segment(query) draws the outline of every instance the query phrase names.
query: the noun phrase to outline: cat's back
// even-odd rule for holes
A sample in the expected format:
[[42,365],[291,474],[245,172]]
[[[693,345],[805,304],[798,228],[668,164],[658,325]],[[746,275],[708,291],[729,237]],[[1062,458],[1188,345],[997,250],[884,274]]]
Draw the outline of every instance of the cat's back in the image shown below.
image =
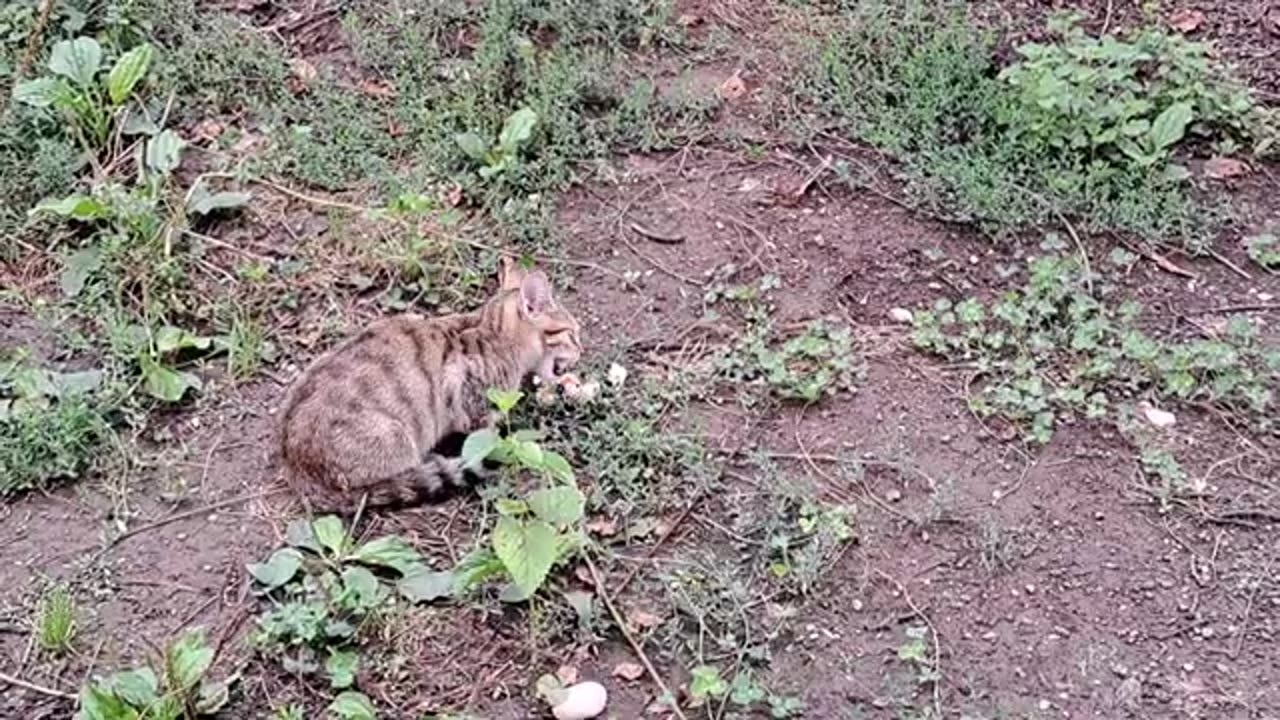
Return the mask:
[[281,410],[281,445],[287,461],[291,450],[304,443],[325,443],[337,424],[358,422],[370,415],[408,417],[423,411],[423,400],[431,397],[449,337],[467,326],[467,314],[429,318],[416,314],[404,314],[374,322],[314,360],[292,384]]

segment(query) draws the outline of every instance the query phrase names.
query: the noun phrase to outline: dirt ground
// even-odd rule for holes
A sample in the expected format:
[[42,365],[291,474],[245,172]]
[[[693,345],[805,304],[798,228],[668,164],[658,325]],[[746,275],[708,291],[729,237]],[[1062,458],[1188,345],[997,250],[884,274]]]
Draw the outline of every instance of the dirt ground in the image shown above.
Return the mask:
[[[1280,718],[1280,597],[1276,439],[1241,433],[1208,410],[1180,417],[1172,432],[1190,470],[1213,491],[1190,507],[1164,511],[1141,489],[1131,446],[1108,426],[1081,422],[1059,430],[1046,448],[1031,451],[1001,422],[975,418],[965,403],[966,372],[923,357],[911,347],[909,327],[891,321],[889,309],[923,307],[939,297],[991,296],[1009,288],[996,267],[1024,261],[1035,245],[993,244],[969,227],[932,220],[901,206],[888,166],[880,190],[852,190],[815,171],[826,158],[869,158],[864,149],[831,141],[798,147],[780,144],[753,158],[733,148],[704,143],[669,153],[613,158],[616,182],[590,181],[559,198],[556,226],[572,283],[564,301],[581,320],[589,354],[616,358],[636,372],[660,378],[717,338],[700,320],[714,273],[729,263],[778,278],[776,323],[786,324],[833,316],[851,324],[867,367],[856,392],[810,406],[760,412],[713,399],[685,410],[705,432],[727,490],[670,513],[671,534],[624,547],[641,568],[618,601],[630,608],[665,604],[662,562],[703,558],[743,572],[752,540],[737,533],[738,496],[759,491],[746,451],[769,454],[781,470],[856,508],[857,541],[824,568],[819,588],[807,598],[760,602],[742,620],[770,649],[769,687],[804,699],[807,718]],[[245,564],[268,556],[300,508],[287,494],[261,495],[282,485],[270,451],[275,412],[290,378],[319,348],[288,348],[287,359],[249,385],[213,384],[193,406],[169,414],[141,441],[152,460],[125,500],[137,518],[124,538],[102,544],[116,499],[96,485],[78,485],[0,505],[0,671],[72,693],[88,674],[136,661],[183,627],[205,626],[222,653],[219,668],[244,668],[228,718],[258,717],[289,699],[319,704],[319,690],[255,659],[237,642],[253,625]],[[493,605],[423,607],[384,643],[409,662],[361,685],[397,718],[454,707],[484,718],[543,717],[530,689],[534,677],[566,662],[610,687],[612,718],[652,717],[653,683],[610,677],[617,663],[635,659],[621,638],[530,649],[522,615]],[[1159,311],[1171,332],[1188,336],[1225,306],[1259,304],[1259,294],[1280,295],[1280,277],[1255,273],[1248,282],[1217,261],[1176,258],[1193,280],[1141,261],[1122,282],[1128,295]],[[1280,92],[1280,30],[1265,29],[1274,3],[1190,3],[1211,17],[1198,32],[1217,39],[1264,92]],[[88,650],[61,662],[38,660],[22,627],[38,577],[83,577],[92,599],[80,621]],[[463,496],[443,504],[370,517],[366,533],[399,532],[441,564],[472,534],[478,500]],[[280,233],[268,212],[229,236],[286,257],[304,242],[323,242],[329,226],[303,202],[279,197],[280,216],[312,224],[302,237]],[[1280,167],[1273,164],[1232,190],[1248,226],[1280,221]],[[743,100],[725,106],[721,123],[765,129],[779,80],[760,61]],[[69,718],[74,703],[0,683],[0,717]],[[710,3],[682,8],[749,41],[768,29],[739,3]],[[928,626],[928,653],[941,679],[934,691],[897,658],[906,627]],[[12,308],[0,310],[2,344],[42,347],[39,323]],[[1037,22],[1052,3],[989,2],[985,16],[998,27]],[[689,680],[668,647],[648,648],[660,672],[675,688]],[[1112,26],[1138,18],[1132,3],[1092,2]],[[864,458],[861,476],[843,473],[834,455]],[[177,477],[189,488],[179,505],[161,499]],[[1218,249],[1229,259],[1244,256],[1237,240],[1223,237]],[[620,561],[606,571],[614,588],[633,567]],[[1280,314],[1272,307],[1250,313],[1273,330]],[[1085,240],[1093,257],[1105,256],[1108,240]],[[717,66],[708,71],[717,83],[735,69]]]

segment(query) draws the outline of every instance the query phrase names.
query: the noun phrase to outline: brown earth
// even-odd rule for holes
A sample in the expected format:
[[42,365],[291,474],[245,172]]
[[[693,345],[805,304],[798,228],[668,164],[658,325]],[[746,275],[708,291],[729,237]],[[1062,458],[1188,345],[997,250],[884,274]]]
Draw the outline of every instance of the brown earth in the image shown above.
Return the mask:
[[[1143,488],[1131,446],[1107,426],[1081,422],[1059,430],[1049,447],[1031,452],[998,423],[983,423],[966,410],[964,374],[913,352],[906,328],[888,319],[891,307],[918,308],[939,297],[990,296],[1010,286],[996,266],[1022,263],[1035,244],[994,245],[970,229],[926,219],[901,207],[888,180],[880,191],[852,191],[816,172],[824,159],[861,151],[834,144],[773,148],[757,159],[716,145],[613,160],[619,180],[571,190],[561,200],[556,228],[568,257],[602,269],[574,265],[566,302],[583,320],[590,351],[659,378],[722,339],[704,322],[704,294],[730,262],[744,279],[777,275],[775,320],[780,326],[830,315],[854,326],[867,367],[858,391],[810,407],[754,412],[725,401],[685,409],[705,429],[726,483],[724,491],[669,514],[671,537],[621,548],[643,570],[617,599],[625,608],[649,608],[678,631],[691,621],[674,606],[663,573],[690,563],[719,567],[745,580],[762,581],[758,539],[741,534],[760,483],[775,481],[744,462],[740,449],[772,454],[782,473],[857,507],[857,542],[823,568],[819,585],[809,596],[769,595],[726,626],[739,643],[768,645],[770,688],[802,697],[811,718],[987,717],[1280,718],[1280,590],[1275,510],[1279,471],[1275,438],[1244,436],[1210,412],[1183,414],[1171,433],[1193,475],[1205,478],[1213,492],[1188,507],[1163,512]],[[219,669],[246,668],[228,717],[259,717],[290,699],[323,708],[327,691],[256,660],[238,642],[253,621],[244,564],[267,556],[298,509],[287,496],[260,497],[278,481],[268,448],[284,381],[327,341],[319,326],[327,311],[312,307],[286,322],[309,329],[316,346],[289,347],[289,365],[249,385],[215,384],[194,407],[171,414],[139,442],[150,462],[135,477],[82,484],[0,505],[0,671],[70,693],[87,675],[135,662],[184,626],[205,625],[222,652]],[[397,661],[360,684],[394,718],[442,708],[464,708],[484,718],[541,716],[529,689],[535,676],[567,663],[611,688],[613,717],[639,718],[658,693],[651,683],[609,677],[616,664],[635,660],[620,638],[565,637],[553,648],[531,645],[523,612],[479,604],[414,608],[400,618],[378,652]],[[1123,280],[1127,293],[1160,312],[1171,333],[1190,334],[1223,306],[1258,303],[1258,293],[1280,294],[1280,280],[1255,274],[1247,283],[1220,263],[1175,258],[1195,282],[1143,261]],[[364,533],[400,532],[442,567],[477,533],[479,502],[470,497],[370,519]],[[40,579],[76,578],[82,614],[80,651],[67,660],[48,660],[32,649],[26,625]],[[1219,36],[1268,93],[1280,73],[1257,28],[1265,3],[1192,3],[1210,17],[1198,32]],[[273,211],[225,236],[240,245],[287,257],[326,241],[326,222],[299,203],[276,197]],[[779,93],[763,62],[721,121],[753,128]],[[1,683],[0,717],[66,718],[72,703]],[[941,678],[935,694],[897,655],[909,626],[931,627],[929,656]],[[1256,177],[1237,192],[1252,228],[1280,217],[1275,185]],[[759,30],[740,3],[708,3],[681,9],[749,37]],[[34,344],[40,357],[57,357],[31,318],[0,309],[5,344]],[[648,651],[671,686],[688,681],[682,656],[656,629]],[[983,3],[1027,25],[1057,3]],[[1110,7],[1116,26],[1137,17],[1131,3],[1094,3],[1095,17]],[[104,547],[125,502],[133,535]],[[717,87],[751,51],[709,70],[709,87]],[[636,566],[619,560],[604,569],[613,588]],[[836,455],[862,458],[860,475],[829,461]],[[1273,327],[1280,315],[1274,308],[1252,314]],[[1226,237],[1220,251],[1238,260],[1240,245]],[[373,308],[355,303],[343,317],[366,317]],[[1086,241],[1091,257],[1105,257],[1106,243]],[[273,217],[309,231],[282,234]],[[338,46],[309,37],[316,54]]]

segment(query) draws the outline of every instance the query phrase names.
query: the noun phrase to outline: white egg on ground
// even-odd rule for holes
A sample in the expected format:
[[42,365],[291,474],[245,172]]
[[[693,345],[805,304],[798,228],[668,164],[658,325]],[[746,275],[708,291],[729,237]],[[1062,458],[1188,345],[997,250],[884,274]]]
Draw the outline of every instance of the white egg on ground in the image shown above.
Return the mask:
[[599,683],[592,681],[587,681],[563,688],[563,700],[552,708],[552,714],[558,720],[587,720],[597,717],[604,711],[608,698],[606,689]]

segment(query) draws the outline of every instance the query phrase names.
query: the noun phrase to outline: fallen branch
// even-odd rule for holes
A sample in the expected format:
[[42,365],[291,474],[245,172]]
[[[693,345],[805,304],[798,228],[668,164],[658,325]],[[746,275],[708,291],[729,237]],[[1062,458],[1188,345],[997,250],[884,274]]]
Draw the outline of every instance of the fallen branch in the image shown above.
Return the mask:
[[72,694],[26,681],[3,672],[0,672],[0,683],[12,685],[18,687],[52,697],[70,700],[75,700],[76,696]]
[[594,563],[589,556],[584,556],[585,562],[590,573],[597,593],[620,631],[647,672],[662,693],[662,697],[671,699],[671,710],[679,720],[687,720],[675,696],[655,669],[642,647],[628,629],[621,615],[617,610],[605,588],[605,584]]
[[684,243],[686,238],[683,234],[663,234],[645,227],[632,221],[629,226],[631,230],[642,236],[661,244],[667,244],[671,245]]

